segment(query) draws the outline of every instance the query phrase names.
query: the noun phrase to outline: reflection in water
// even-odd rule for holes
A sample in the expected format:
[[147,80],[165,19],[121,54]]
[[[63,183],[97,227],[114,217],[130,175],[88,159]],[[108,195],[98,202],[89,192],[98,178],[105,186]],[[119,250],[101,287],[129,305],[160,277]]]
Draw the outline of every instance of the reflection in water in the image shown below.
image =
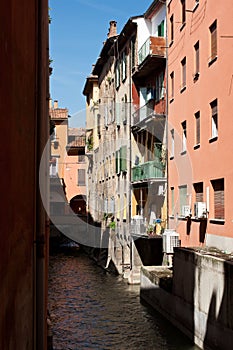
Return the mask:
[[171,349],[190,350],[196,349],[182,334],[156,313],[147,306],[140,303],[139,286],[129,286],[122,278],[111,275],[100,268],[91,260],[80,251],[77,255],[59,253],[50,257],[49,278],[49,305],[53,326],[53,338],[54,350],[83,349],[111,349],[118,350],[151,349],[162,350]]

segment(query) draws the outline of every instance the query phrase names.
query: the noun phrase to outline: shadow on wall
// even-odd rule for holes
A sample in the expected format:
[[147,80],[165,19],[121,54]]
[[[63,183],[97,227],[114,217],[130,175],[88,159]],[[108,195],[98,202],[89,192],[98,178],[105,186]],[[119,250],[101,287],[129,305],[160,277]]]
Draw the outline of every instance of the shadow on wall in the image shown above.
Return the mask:
[[205,337],[203,345],[203,349],[208,349],[217,350],[222,349],[227,350],[231,350],[233,346],[233,261],[226,261],[224,264],[224,290],[219,310],[217,313],[216,306],[218,302],[216,292],[214,291],[210,302],[209,311],[207,321]]

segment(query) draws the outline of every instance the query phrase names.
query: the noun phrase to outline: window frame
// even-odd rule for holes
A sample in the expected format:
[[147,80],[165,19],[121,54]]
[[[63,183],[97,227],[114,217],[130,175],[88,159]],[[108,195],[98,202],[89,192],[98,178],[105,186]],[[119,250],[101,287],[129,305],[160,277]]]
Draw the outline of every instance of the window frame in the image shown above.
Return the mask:
[[211,112],[211,141],[217,140],[217,139],[219,135],[218,115],[218,99],[214,99],[210,104]]
[[187,65],[186,67],[187,63],[186,56],[182,59],[181,64],[181,77],[182,81],[180,89],[180,92],[182,92],[186,89],[187,77]]
[[181,123],[182,129],[182,149],[181,154],[185,154],[187,151],[187,122],[186,120]]
[[197,111],[194,116],[195,116],[195,147],[200,146],[201,138],[201,133],[200,116],[200,111]]

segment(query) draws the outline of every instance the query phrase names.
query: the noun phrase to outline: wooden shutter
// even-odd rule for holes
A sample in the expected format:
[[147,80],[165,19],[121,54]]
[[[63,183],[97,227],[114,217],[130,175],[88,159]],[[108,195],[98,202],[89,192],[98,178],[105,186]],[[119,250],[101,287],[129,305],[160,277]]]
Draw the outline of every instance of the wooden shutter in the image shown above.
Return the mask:
[[195,69],[196,69],[195,73],[198,73],[200,68],[199,67],[199,41],[195,44],[194,49],[195,47],[195,57],[196,65]]
[[182,63],[182,89],[185,85],[186,87],[186,57],[182,60],[181,65]]
[[197,145],[200,144],[200,112],[196,112],[198,113],[195,113],[196,123],[196,143]]
[[211,37],[211,59],[214,59],[217,55],[217,21],[216,21],[211,25],[210,29]]

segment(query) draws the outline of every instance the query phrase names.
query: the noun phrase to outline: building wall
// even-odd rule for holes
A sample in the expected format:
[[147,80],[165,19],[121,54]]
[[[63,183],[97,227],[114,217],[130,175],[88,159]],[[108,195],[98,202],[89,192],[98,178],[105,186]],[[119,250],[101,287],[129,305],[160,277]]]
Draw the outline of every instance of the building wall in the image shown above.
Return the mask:
[[[80,160],[80,156],[76,155],[68,155],[65,157],[64,174],[64,180],[66,188],[65,187],[67,201],[70,202],[71,199],[77,195],[81,195],[86,196],[86,185],[81,185],[78,184],[78,170],[82,169],[83,170],[85,171],[85,176],[86,174],[86,156],[83,156],[84,160]],[[85,184],[86,184],[86,175],[85,177]]]
[[[233,173],[231,165],[233,146],[230,138],[233,131],[233,125],[230,121],[230,116],[229,112],[232,108],[232,68],[231,59],[233,52],[232,39],[231,35],[232,29],[231,19],[233,14],[232,4],[230,0],[224,2],[224,6],[213,2],[200,0],[198,7],[195,0],[186,0],[186,9],[194,12],[186,12],[186,23],[182,27],[181,20],[181,3],[171,0],[168,6],[168,96],[169,100],[168,113],[168,131],[169,139],[168,150],[171,157],[169,161],[169,189],[174,186],[175,207],[172,211],[171,192],[169,190],[170,206],[169,212],[170,216],[174,213],[174,218],[170,217],[170,227],[177,229],[181,236],[182,245],[199,245],[204,244],[215,245],[224,250],[228,244],[228,249],[233,250],[232,237],[232,226],[233,208],[231,202],[231,195],[233,188]],[[196,199],[193,183],[203,182],[203,201],[207,203],[208,217],[206,228],[200,221],[193,220],[189,221],[179,218],[181,215],[179,207],[179,186],[187,184],[187,196],[185,204],[190,205],[193,217],[194,203]],[[223,220],[215,220],[214,207],[214,191],[211,180],[224,178],[224,199],[225,211]],[[210,103],[216,98],[218,102],[218,138],[212,138],[211,111]],[[210,62],[211,52],[210,27],[217,19],[217,57]],[[186,121],[187,131],[187,151],[182,153],[182,121]],[[196,127],[195,114],[200,110],[200,144],[197,145],[195,137]],[[199,40],[199,75],[195,77],[195,51],[194,46]],[[186,85],[182,91],[182,67],[181,62],[186,56]],[[174,39],[171,43],[171,33],[170,18],[174,15]],[[174,129],[175,141],[175,153],[173,158],[172,151],[171,130]],[[171,75],[174,71],[174,96],[172,96]]]
[[[2,170],[1,175],[1,217],[0,294],[1,301],[0,312],[0,349],[46,349],[46,341],[47,294],[48,234],[46,230],[46,217],[40,199],[38,172],[41,156],[45,145],[48,139],[48,107],[47,103],[48,91],[48,5],[46,0],[38,1],[25,1],[10,0],[4,3],[4,14],[0,22],[0,38],[1,76],[0,88],[2,121],[0,132],[1,151],[0,160]],[[46,178],[43,185],[46,186]]]

